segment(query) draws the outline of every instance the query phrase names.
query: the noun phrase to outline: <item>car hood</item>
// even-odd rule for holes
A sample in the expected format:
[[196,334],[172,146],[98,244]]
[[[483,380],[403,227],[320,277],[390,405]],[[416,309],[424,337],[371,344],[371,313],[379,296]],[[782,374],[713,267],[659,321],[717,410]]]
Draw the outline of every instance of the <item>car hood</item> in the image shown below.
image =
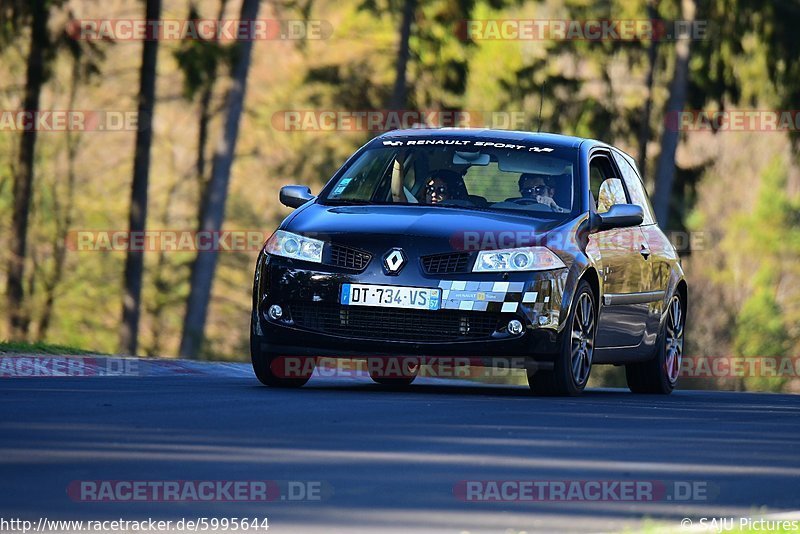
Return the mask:
[[501,239],[510,246],[522,239],[526,240],[533,236],[540,237],[567,221],[546,220],[520,215],[463,209],[422,206],[327,206],[315,203],[302,208],[285,222],[282,229],[322,239],[357,245],[377,241],[399,245],[412,243],[421,249],[455,250],[475,249],[472,245],[479,244],[481,248],[506,248],[490,241]]

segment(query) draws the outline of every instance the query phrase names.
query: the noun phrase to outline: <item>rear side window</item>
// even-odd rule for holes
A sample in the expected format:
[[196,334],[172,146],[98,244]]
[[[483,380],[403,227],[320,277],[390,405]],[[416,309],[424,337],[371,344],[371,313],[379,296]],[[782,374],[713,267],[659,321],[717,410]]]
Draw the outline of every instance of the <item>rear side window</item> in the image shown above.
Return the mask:
[[613,154],[621,173],[631,199],[632,203],[643,208],[643,225],[648,225],[655,224],[655,216],[654,218],[652,207],[644,189],[640,176],[632,163],[614,150]]

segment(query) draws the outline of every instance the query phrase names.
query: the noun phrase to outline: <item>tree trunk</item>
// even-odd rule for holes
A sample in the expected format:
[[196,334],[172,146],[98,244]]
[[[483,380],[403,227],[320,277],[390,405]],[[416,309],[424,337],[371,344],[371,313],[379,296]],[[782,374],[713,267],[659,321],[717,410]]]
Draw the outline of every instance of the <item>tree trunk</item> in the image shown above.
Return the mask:
[[410,55],[409,43],[412,24],[416,7],[416,0],[405,0],[400,31],[400,39],[396,63],[396,71],[395,82],[389,108],[393,110],[403,110],[407,105],[407,66]]
[[[638,138],[638,168],[644,177],[647,173],[646,167],[647,155],[647,145],[651,136],[650,122],[652,110],[652,96],[654,80],[654,76],[656,65],[659,39],[653,36],[650,41],[648,49],[648,70],[646,80],[647,95],[644,106],[642,120],[640,127]],[[647,11],[650,21],[655,25],[659,19],[658,12],[655,4],[656,0],[649,0],[647,4]]]
[[[30,316],[24,298],[25,262],[26,258],[28,226],[34,176],[34,162],[37,133],[35,127],[22,133],[17,168],[14,176],[13,191],[13,207],[10,243],[10,255],[7,279],[7,302],[9,313],[9,336],[13,341],[26,339],[30,321]],[[27,75],[24,100],[24,111],[35,112],[39,110],[41,93],[45,78],[44,58],[46,49],[49,45],[47,30],[49,11],[45,0],[31,0],[30,8],[32,17],[32,28],[29,53],[27,60]]]
[[[158,252],[157,260],[153,275],[153,285],[156,293],[159,297],[155,299],[149,311],[153,327],[151,346],[145,349],[145,353],[149,356],[161,356],[161,336],[164,314],[171,302],[166,297],[173,287],[165,273],[168,269],[174,269],[174,266],[169,265],[166,251],[162,248]],[[168,190],[164,209],[159,220],[161,228],[170,228],[170,210],[175,196],[181,184],[181,180],[177,180]]]
[[[143,43],[138,110],[138,128],[136,140],[129,220],[129,230],[132,235],[143,232],[146,224],[148,187],[152,138],[152,126],[155,101],[158,43],[157,36],[154,35]],[[142,281],[144,268],[144,252],[133,250],[129,247],[126,258],[124,280],[125,289],[120,336],[120,353],[136,354],[138,343],[138,329],[140,314]],[[147,0],[146,9],[146,20],[151,21],[160,20],[161,8],[161,0]]]
[[[65,135],[67,157],[66,182],[66,192],[63,205],[59,195],[54,195],[54,216],[56,223],[56,233],[53,240],[53,271],[50,276],[44,278],[45,299],[43,308],[40,316],[36,335],[38,341],[45,341],[51,322],[56,301],[57,291],[63,279],[64,269],[66,258],[66,242],[69,230],[72,225],[74,209],[75,187],[77,179],[76,164],[78,156],[81,137],[79,132],[67,131]],[[73,60],[67,109],[76,109],[77,94],[81,80],[81,64],[80,55],[74,55]]]
[[[675,173],[675,157],[680,135],[677,121],[670,121],[665,127],[662,135],[661,150],[657,166],[655,180],[654,210],[659,226],[666,231],[669,217],[670,204]],[[675,116],[683,110],[687,96],[691,36],[681,36],[676,44],[676,55],[674,75],[670,85],[670,93],[666,108],[665,118]],[[682,19],[688,23],[694,22],[695,6],[694,0],[682,0]]]
[[[239,54],[233,68],[232,77],[232,84],[226,97],[226,113],[224,129],[216,145],[212,165],[212,172],[206,193],[202,201],[200,232],[219,232],[223,223],[230,176],[245,98],[248,75],[253,45],[252,39],[243,39],[239,45]],[[217,250],[199,252],[192,267],[190,294],[188,298],[180,348],[180,356],[190,358],[197,358],[201,347],[217,259]],[[260,0],[243,0],[240,19],[244,21],[257,19]]]
[[[196,164],[198,182],[201,192],[201,198],[206,185],[206,148],[210,123],[212,118],[211,104],[218,70],[215,66],[210,74],[208,83],[203,88],[200,101],[200,109],[198,129],[198,150]],[[217,20],[219,23],[223,20],[228,0],[221,0]],[[215,36],[213,40],[217,42],[218,38]]]

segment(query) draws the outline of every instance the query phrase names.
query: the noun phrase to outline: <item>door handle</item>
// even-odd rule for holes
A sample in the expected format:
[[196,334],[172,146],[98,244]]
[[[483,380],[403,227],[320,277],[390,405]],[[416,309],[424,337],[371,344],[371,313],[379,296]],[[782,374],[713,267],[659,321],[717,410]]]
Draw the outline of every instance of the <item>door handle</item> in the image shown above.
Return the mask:
[[644,244],[641,244],[640,254],[644,257],[646,261],[649,257],[651,253],[650,249]]

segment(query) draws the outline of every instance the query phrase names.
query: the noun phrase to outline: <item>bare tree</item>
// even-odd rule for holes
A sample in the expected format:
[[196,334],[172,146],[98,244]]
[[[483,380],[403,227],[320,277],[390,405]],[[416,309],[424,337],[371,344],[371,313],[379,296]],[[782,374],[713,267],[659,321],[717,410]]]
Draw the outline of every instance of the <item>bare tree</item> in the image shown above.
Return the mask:
[[[7,279],[7,302],[9,313],[9,337],[15,341],[27,338],[30,321],[30,315],[24,301],[25,294],[24,285],[28,230],[34,173],[34,160],[37,137],[37,132],[34,127],[22,132],[17,167],[14,174],[12,220],[10,243],[10,256]],[[46,79],[45,64],[45,53],[50,44],[47,27],[50,13],[49,1],[45,0],[30,0],[28,7],[32,24],[30,40],[30,48],[27,59],[25,92],[23,104],[25,111],[34,112],[39,111],[41,91]]]
[[[185,37],[179,49],[175,51],[174,55],[183,74],[184,82],[184,98],[193,103],[199,93],[198,133],[196,165],[195,167],[198,184],[201,194],[207,183],[206,169],[208,140],[211,121],[218,110],[212,109],[212,101],[221,64],[229,59],[229,51],[220,41],[217,34],[208,39],[199,39],[189,36]],[[224,18],[228,0],[220,0],[216,21],[221,23]],[[188,20],[198,20],[203,18],[193,3],[189,8]]]
[[[223,224],[229,182],[244,104],[253,45],[252,36],[245,36],[238,44],[238,55],[234,62],[232,73],[232,84],[226,96],[224,128],[216,145],[212,163],[212,173],[202,201],[199,231],[204,232],[219,232]],[[201,348],[217,259],[217,250],[199,251],[192,268],[190,293],[188,298],[180,348],[181,357],[196,358]],[[240,21],[251,21],[257,19],[260,0],[243,0]]]
[[410,42],[411,26],[413,22],[416,6],[416,0],[404,0],[403,11],[400,33],[400,40],[397,54],[395,72],[395,82],[390,103],[390,109],[397,110],[404,109],[407,104],[407,66],[410,55]]
[[[197,151],[195,168],[192,172],[180,178],[168,188],[163,210],[159,217],[160,227],[169,228],[173,200],[186,180],[195,177],[202,200],[208,182],[207,173],[207,148],[211,122],[220,107],[212,108],[212,103],[221,62],[229,58],[228,49],[220,43],[218,34],[208,39],[199,39],[187,36],[174,55],[184,76],[184,98],[193,103],[199,93]],[[176,286],[175,276],[176,270],[183,270],[183,261],[177,266],[168,259],[169,253],[160,248],[152,274],[152,283],[156,292],[156,296],[151,303],[144,303],[145,311],[149,316],[148,322],[153,325],[151,342],[143,351],[149,356],[159,356],[162,351],[164,316],[170,313],[173,306],[185,304],[185,298],[172,291]],[[217,21],[221,23],[224,18],[228,0],[219,0]],[[192,3],[186,20],[200,20],[202,17],[196,6]],[[173,150],[173,168],[177,168],[174,154]],[[198,210],[198,224],[201,215]]]
[[[152,35],[143,43],[138,108],[138,128],[136,140],[129,220],[129,230],[132,234],[144,232],[146,225],[150,156],[152,140],[152,123],[155,104],[155,91],[157,71],[158,35]],[[124,278],[125,289],[120,334],[120,353],[136,354],[138,343],[138,330],[140,315],[142,280],[144,268],[144,252],[129,247],[126,258]],[[161,0],[146,0],[146,20],[151,21],[160,21],[161,9]]]
[[[212,117],[211,103],[214,92],[215,82],[217,78],[218,62],[214,61],[210,66],[207,80],[203,85],[200,101],[200,112],[198,134],[198,148],[196,168],[198,180],[202,189],[206,184],[206,149],[209,131],[209,127]],[[228,0],[221,0],[217,20],[221,22],[224,17]],[[217,44],[218,40],[215,36],[213,44]]]
[[[655,180],[654,210],[658,223],[662,229],[666,229],[669,216],[670,204],[675,173],[675,157],[680,136],[680,132],[676,121],[670,121],[662,134],[661,151],[657,165]],[[674,72],[670,85],[670,94],[667,102],[665,116],[669,117],[677,114],[683,110],[687,97],[689,77],[689,67],[691,36],[687,35],[681,35],[676,44],[676,54]],[[681,0],[682,16],[687,25],[694,21],[696,8],[694,0]]]
[[[654,34],[651,37],[648,47],[648,69],[646,79],[647,94],[642,114],[642,120],[640,126],[638,137],[638,166],[641,173],[646,174],[647,148],[651,133],[650,122],[652,110],[654,77],[658,55],[658,51],[659,37]],[[653,24],[660,20],[656,4],[656,0],[648,0],[647,5],[647,10],[648,16]]]
[[[53,257],[53,269],[50,276],[45,276],[43,282],[45,298],[43,308],[39,318],[36,336],[40,342],[45,339],[50,326],[56,299],[56,291],[63,278],[66,255],[66,243],[67,235],[73,219],[76,177],[76,164],[80,143],[80,134],[68,130],[65,134],[67,167],[66,172],[66,189],[63,200],[58,194],[53,196],[53,209],[56,226],[56,231],[52,241]],[[70,48],[72,63],[67,109],[71,110],[76,108],[78,89],[82,80],[81,47],[73,43]]]

